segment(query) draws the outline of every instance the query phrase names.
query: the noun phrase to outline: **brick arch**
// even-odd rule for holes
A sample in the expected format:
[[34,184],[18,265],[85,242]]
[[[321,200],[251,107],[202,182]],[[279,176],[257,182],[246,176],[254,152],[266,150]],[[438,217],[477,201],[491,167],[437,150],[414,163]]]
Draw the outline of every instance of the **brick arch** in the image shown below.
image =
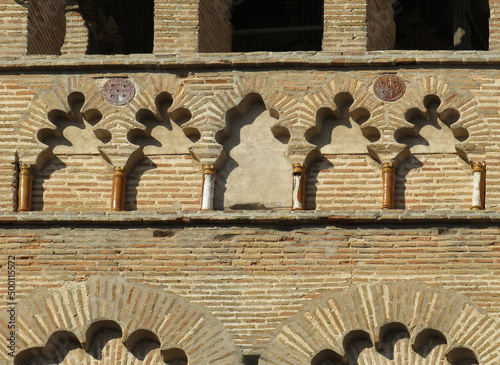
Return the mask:
[[34,165],[41,169],[46,161],[51,158],[49,148],[37,139],[37,132],[44,128],[54,129],[54,125],[49,121],[47,115],[49,111],[56,110],[69,111],[68,97],[71,93],[76,92],[83,94],[85,101],[81,111],[88,110],[97,109],[102,113],[109,108],[102,100],[100,91],[96,86],[94,80],[86,78],[76,77],[69,77],[62,81],[54,82],[54,84],[44,92],[38,94],[34,99],[19,126],[18,136],[19,134],[18,152],[20,161],[25,164]]
[[314,126],[316,122],[316,112],[323,107],[336,109],[334,100],[337,95],[341,93],[347,93],[352,96],[353,102],[349,109],[349,113],[358,108],[364,108],[371,112],[371,118],[376,120],[381,119],[383,102],[375,97],[368,87],[366,83],[356,78],[350,77],[339,76],[326,83],[319,92],[305,96],[302,103],[302,108],[301,119],[310,127]]
[[183,92],[182,84],[180,84],[177,76],[172,74],[160,75],[149,76],[145,82],[136,86],[137,93],[135,98],[127,105],[127,109],[137,112],[139,110],[145,108],[154,110],[156,97],[163,92],[167,92],[174,98],[179,98]]
[[269,112],[275,117],[291,119],[295,108],[293,107],[295,100],[282,92],[277,83],[268,78],[259,75],[254,77],[236,77],[232,80],[233,86],[231,91],[218,93],[210,97],[205,96],[204,92],[195,91],[189,84],[183,85],[182,90],[171,109],[174,110],[181,106],[188,109],[192,112],[192,119],[183,126],[183,128],[197,128],[201,134],[201,139],[192,147],[192,152],[196,159],[203,165],[214,165],[222,151],[222,146],[215,141],[215,134],[226,127],[226,115],[229,110],[236,108],[248,95],[255,94],[260,96]]
[[468,91],[457,88],[452,82],[432,76],[418,78],[407,85],[407,90],[405,95],[400,102],[394,103],[390,109],[390,113],[393,117],[403,121],[405,113],[412,108],[417,108],[425,112],[424,99],[430,95],[436,96],[442,101],[436,112],[440,113],[448,109],[453,109],[458,111],[460,115],[459,120],[453,124],[453,127],[464,127],[469,133],[469,138],[463,143],[457,144],[457,147],[472,152],[484,149],[489,140],[491,135],[489,126],[478,111],[478,105],[477,101]]
[[[144,284],[132,283],[117,277],[94,277],[83,283],[68,283],[57,289],[40,289],[18,303],[18,310],[16,340],[16,354],[28,349],[38,347],[43,348],[54,333],[65,331],[73,334],[84,349],[88,332],[94,323],[104,321],[114,323],[120,326],[122,333],[121,341],[127,344],[136,333],[153,333],[159,341],[161,350],[179,348],[186,352],[190,364],[222,364],[232,365],[241,363],[241,355],[233,340],[220,321],[216,318],[204,307],[193,305],[179,296],[159,289],[153,289]],[[6,346],[2,346],[0,357],[7,359]],[[2,327],[2,338],[8,338],[8,328]],[[2,320],[6,321],[6,315],[2,314]]]
[[305,134],[317,125],[317,115],[318,111],[324,108],[335,110],[338,108],[335,102],[336,97],[341,94],[349,94],[353,101],[348,110],[349,114],[356,110],[365,109],[370,113],[369,119],[363,124],[363,128],[375,126],[383,117],[384,113],[382,101],[376,98],[369,89],[366,83],[356,78],[345,76],[338,76],[328,82],[316,93],[305,95],[299,106],[295,108],[297,112],[296,124],[293,127],[294,132],[289,145],[289,153],[294,163],[309,164],[314,159],[318,157],[316,151],[316,146],[307,142]]
[[[377,344],[380,330],[389,323],[396,323],[407,328],[412,342],[424,331],[430,329],[438,331],[446,337],[447,345],[445,354],[460,348],[473,352],[481,364],[493,364],[500,354],[500,323],[487,315],[473,303],[460,295],[448,291],[432,289],[422,284],[400,282],[354,286],[343,292],[327,292],[319,299],[312,302],[296,315],[291,318],[279,328],[263,352],[260,365],[280,364],[309,365],[315,355],[327,348],[342,357],[347,356],[344,347],[346,339],[350,340],[351,333],[367,333],[372,344]],[[380,359],[380,365],[385,363]]]

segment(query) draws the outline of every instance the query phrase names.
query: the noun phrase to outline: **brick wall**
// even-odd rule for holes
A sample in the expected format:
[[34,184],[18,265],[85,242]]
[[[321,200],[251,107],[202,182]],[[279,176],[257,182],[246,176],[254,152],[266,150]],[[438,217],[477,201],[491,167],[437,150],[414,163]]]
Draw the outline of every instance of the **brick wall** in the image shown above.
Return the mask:
[[[294,221],[297,216],[292,213],[279,217],[291,219],[291,225],[269,221],[270,214],[198,214],[194,216],[185,215],[183,225],[177,216],[142,215],[134,219],[134,215],[90,215],[82,217],[78,215],[56,215],[45,221],[35,214],[28,218],[41,223],[34,226],[19,225],[9,227],[2,223],[0,241],[5,254],[16,254],[18,299],[22,300],[37,287],[57,288],[67,281],[85,281],[92,275],[120,276],[132,282],[142,282],[181,295],[193,303],[205,306],[221,321],[245,353],[260,354],[278,326],[312,300],[326,292],[343,290],[355,283],[395,281],[422,283],[434,288],[446,289],[467,296],[493,317],[498,319],[500,286],[497,279],[500,274],[500,248],[497,238],[500,233],[495,223],[489,225],[485,220],[469,221],[466,215],[457,215],[453,224],[445,215],[430,215],[434,223],[422,219],[425,215],[408,215],[402,222],[394,215],[383,215],[376,220],[374,215],[348,215],[335,217],[327,223],[319,223],[317,215],[307,215],[317,223]],[[6,265],[0,269],[5,276]],[[0,292],[4,295],[6,288],[1,287]],[[78,219],[84,226],[75,224]]]
[[362,52],[366,51],[367,38],[366,37],[366,5],[364,0],[352,0],[347,2],[342,0],[325,0],[324,9],[324,20],[323,51],[350,52]]
[[79,55],[83,55],[87,52],[88,38],[88,30],[82,17],[76,6],[73,9],[69,8],[66,9],[66,29],[64,41],[61,51],[62,54]]
[[201,193],[202,177],[201,166],[189,155],[175,155],[173,156],[149,156],[143,161],[139,163],[130,171],[128,179],[126,202],[126,210],[155,211],[199,210],[201,205]]
[[[396,207],[414,210],[459,208],[468,209],[471,203],[472,189],[471,167],[453,151],[457,142],[445,124],[435,131],[431,126],[424,132],[430,146],[420,144],[412,147],[415,152],[398,166],[398,177],[396,183]],[[381,205],[382,186],[380,164],[367,154],[369,143],[353,119],[339,123],[350,123],[349,133],[354,133],[357,148],[339,143],[338,136],[344,127],[334,130],[335,139],[324,147],[325,159],[312,164],[308,173],[306,205],[308,209],[378,209]],[[14,167],[16,153],[29,154],[48,148],[37,139],[38,129],[55,128],[45,116],[52,108],[67,109],[67,91],[62,90],[43,98],[44,105],[38,100],[33,110],[29,103],[35,95],[45,93],[49,87],[65,80],[56,76],[45,75],[35,77],[3,76],[0,96],[8,112],[3,114],[5,135],[22,129],[23,139],[14,136],[3,140],[6,175],[1,193],[2,209],[10,211],[15,204],[13,184],[16,178]],[[497,163],[498,152],[494,146],[498,137],[496,131],[498,122],[495,80],[497,71],[487,70],[470,71],[470,77],[455,78],[458,73],[467,74],[454,69],[439,72],[437,80],[455,82],[445,87],[450,96],[455,91],[468,95],[450,107],[461,109],[469,136],[467,142],[474,146],[469,158],[485,160],[487,165],[487,208],[497,210],[500,203],[500,186],[496,183],[500,170]],[[129,195],[139,200],[127,202],[127,209],[148,210],[160,208],[198,209],[200,202],[201,171],[199,162],[195,162],[189,154],[191,142],[179,132],[178,138],[183,138],[182,148],[177,156],[158,155],[158,163],[146,153],[150,161],[136,168],[130,177]],[[295,119],[288,116],[293,110],[304,110],[303,96],[314,94],[333,78],[338,77],[338,73],[316,71],[311,78],[308,72],[275,71],[259,73],[268,82],[275,82],[274,86],[265,86],[261,92],[267,109],[277,107],[281,116],[270,124],[278,123],[292,132],[294,137],[283,145],[284,151],[307,143],[303,133],[315,122],[315,114],[322,104],[312,108],[310,119]],[[212,146],[216,147],[215,136],[225,121],[217,127],[204,119],[207,111],[220,113],[219,122],[233,105],[222,107],[218,100],[213,102],[217,110],[198,102],[210,100],[216,95],[223,98],[242,87],[240,77],[256,77],[258,73],[203,71],[182,79],[184,87],[173,94],[174,102],[189,110],[194,124],[187,126],[199,131]],[[394,108],[393,123],[387,123],[383,115],[379,116],[376,108],[368,109],[372,115],[368,122],[381,132],[381,140],[394,142],[394,130],[409,126],[404,123],[405,108],[420,108],[424,113],[423,98],[414,93],[427,94],[420,90],[418,75],[432,75],[433,71],[428,69],[401,71],[409,89],[406,96],[396,103],[386,105]],[[95,156],[93,163],[103,170],[94,176],[107,188],[97,184],[87,184],[86,199],[98,201],[97,205],[87,206],[76,199],[72,209],[108,210],[111,176],[110,165],[100,156]],[[57,169],[52,173],[42,172],[45,188],[78,179],[89,173],[81,170],[86,163],[83,159],[78,167],[75,160],[63,169]],[[144,98],[156,97],[140,87],[136,103],[125,107],[137,108],[122,115],[124,126],[109,125],[113,135],[125,135],[136,112],[144,107],[154,110],[154,105],[140,106]],[[148,195],[153,193],[151,187],[160,179],[173,190],[154,203]],[[349,74],[369,84],[381,72],[375,71]],[[280,111],[280,104],[271,105],[273,98],[280,100],[287,95],[304,95],[296,102],[288,101]],[[165,126],[157,130],[165,150],[171,141]],[[100,81],[82,75],[74,78],[87,88]],[[97,85],[87,97],[91,104],[101,103]],[[371,94],[368,86],[362,86],[360,97],[353,91],[355,103]],[[37,210],[41,209],[41,185],[36,185],[35,204]],[[138,86],[148,78],[149,74],[134,74],[134,80]],[[133,145],[125,139],[121,148],[130,152]],[[344,87],[339,82],[333,91],[333,96]],[[106,118],[109,113],[104,105],[100,107]],[[331,101],[336,97],[320,94]],[[72,152],[69,146],[63,154],[67,155]],[[301,86],[306,82],[310,83],[308,89]],[[84,132],[92,136],[92,132],[89,128]],[[336,107],[333,102],[329,107],[333,111]],[[469,117],[472,111],[479,114]],[[54,107],[49,104],[57,99]],[[42,208],[48,211],[50,204]],[[124,127],[125,132],[115,129]],[[86,93],[85,89],[74,90]],[[182,203],[174,203],[181,198]],[[470,104],[471,99],[477,106]]]
[[171,0],[167,2],[155,0],[155,19],[154,54],[167,54],[190,53],[197,52],[198,46],[198,0]]
[[[16,291],[20,306],[20,324],[31,330],[21,333],[18,349],[45,345],[56,322],[72,322],[79,337],[85,337],[87,327],[75,322],[82,318],[115,320],[100,314],[112,307],[123,282],[142,287],[135,302],[162,299],[162,305],[176,295],[189,300],[173,310],[230,335],[244,355],[261,355],[271,341],[288,339],[285,334],[310,305],[349,291],[352,285],[387,284],[387,297],[396,298],[416,285],[436,291],[432,298],[451,293],[472,312],[485,316],[479,325],[490,324],[488,331],[478,335],[468,334],[462,344],[491,335],[478,349],[480,364],[497,365],[497,353],[481,353],[496,344],[500,327],[500,247],[498,243],[500,215],[500,85],[499,58],[492,52],[374,52],[366,55],[366,47],[386,47],[391,37],[380,37],[381,24],[372,22],[363,0],[325,2],[324,53],[265,54],[185,54],[223,49],[228,41],[227,17],[198,17],[198,1],[175,1],[155,3],[155,56],[71,57],[84,51],[81,19],[68,12],[64,57],[11,57],[25,53],[27,10],[11,1],[0,0],[0,37],[12,37],[0,43],[0,213],[0,242],[5,261],[0,263],[0,277],[7,277],[6,255],[16,255]],[[324,150],[307,166],[306,211],[290,211],[288,206],[275,211],[201,212],[202,163],[215,164],[223,148],[229,149],[218,134],[239,111],[243,124],[252,122],[242,105],[248,93],[257,95],[270,126],[283,144],[275,154],[293,163],[305,163],[315,148]],[[80,134],[93,143],[90,147],[81,142],[55,150],[55,156],[35,175],[33,212],[16,213],[17,162],[37,164],[36,155],[48,147],[39,140],[37,132],[46,127],[65,136],[64,127],[50,124],[46,113],[59,108],[74,121],[72,139]],[[113,165],[123,164],[141,148],[129,140],[132,128],[143,139],[145,158],[129,169],[125,212],[110,213]],[[381,210],[382,184],[380,160],[390,160],[405,148],[404,141],[411,151],[397,165],[395,210]],[[136,85],[137,96],[125,106],[113,106],[102,100],[101,84],[113,77],[128,77]],[[470,212],[473,180],[469,163],[463,159],[487,161],[486,212]],[[397,74],[406,84],[406,94],[396,102],[383,102],[373,94],[374,79],[386,73]],[[187,110],[180,125],[192,133],[189,141],[158,103],[161,92],[168,92],[173,101],[170,111]],[[449,108],[455,110],[470,137],[462,144],[443,121]],[[103,119],[79,119],[79,101],[67,103],[68,94],[79,91],[86,99],[81,111],[98,110]],[[497,47],[497,12],[500,2],[491,1],[491,49]],[[378,298],[368,293],[356,313],[370,313],[371,306],[385,309]],[[93,318],[85,307],[98,290],[114,293],[102,298]],[[0,322],[4,323],[7,287],[0,284]],[[427,95],[435,95],[441,103],[436,113],[423,102]],[[5,325],[0,328],[0,364],[6,357]],[[57,296],[63,284],[68,290],[66,298],[46,300],[40,293]],[[101,129],[110,130],[111,140],[106,143],[93,137]],[[477,331],[476,322],[456,320],[456,326]],[[266,176],[278,176],[266,159],[261,160]],[[307,339],[299,336],[289,342],[299,352]],[[98,283],[90,295],[80,288],[95,279]],[[290,199],[290,183],[274,195]],[[398,343],[399,354],[411,348],[408,340]],[[326,134],[317,140],[306,137],[311,130]],[[370,2],[368,11],[378,6],[387,9],[387,2]],[[219,45],[212,36],[223,29],[224,39]],[[433,128],[409,130],[420,123],[433,124]],[[202,2],[203,15],[217,10]],[[124,341],[115,341],[112,348],[121,353]],[[407,324],[412,331],[422,322],[417,318]],[[31,323],[22,316],[29,310],[35,313]],[[424,317],[438,305],[431,300]],[[327,118],[322,119],[317,110],[327,108]],[[426,142],[411,135],[421,130]],[[191,305],[201,306],[204,311],[188,311]],[[214,326],[207,313],[211,313],[221,326]],[[403,320],[389,315],[384,323]],[[261,364],[273,363],[271,358],[261,358]],[[347,303],[338,302],[341,308],[354,308]],[[338,101],[340,93],[351,104]],[[366,135],[366,127],[378,132]],[[248,143],[263,141],[245,137]],[[116,318],[125,312],[115,309]],[[179,320],[183,330],[187,322]]]
[[[170,54],[176,52],[229,52],[231,31],[226,1],[212,2],[199,2],[193,0],[181,2],[171,1],[167,3],[159,1],[155,6],[155,54]],[[379,0],[370,1],[366,4],[361,0],[346,2],[338,0],[325,1],[323,51],[341,51],[362,52],[367,50],[392,49],[394,23],[390,21],[391,1]],[[27,8],[6,0],[2,0],[1,36],[8,40],[0,43],[0,54],[9,55],[22,55],[26,53],[27,21]],[[45,21],[55,24],[47,29],[59,30],[49,36],[42,35],[33,42],[33,50],[29,53],[41,53],[37,49],[43,45],[43,52],[57,53],[59,47],[62,43],[65,25],[52,16]],[[490,22],[490,50],[497,50],[499,42],[498,1],[490,0],[491,17]],[[68,30],[78,46],[65,45],[67,50],[76,47],[75,52],[81,52],[81,21],[70,11],[67,15]],[[51,14],[60,14],[57,18],[61,18],[61,10],[51,9]],[[33,34],[37,28],[35,20]],[[198,6],[200,10],[200,17],[198,20]]]
[[27,21],[28,9],[10,0],[0,0],[0,56],[21,56],[26,54],[27,40]]
[[489,26],[490,24],[489,50],[493,51],[497,51],[500,47],[500,2],[497,0],[489,0],[490,8],[490,17]]
[[381,170],[377,163],[371,159],[368,155],[326,155],[320,160],[312,164],[308,171],[306,189],[306,209],[313,209],[324,210],[333,209],[352,210],[379,209],[381,205]]
[[96,211],[106,211],[110,209],[111,199],[111,188],[113,172],[108,163],[103,160],[101,156],[90,156],[79,155],[73,156],[59,155],[54,159],[50,160],[40,172],[36,173],[33,186],[33,210],[42,211],[85,211],[89,209]]
[[403,162],[398,168],[396,196],[396,207],[403,209],[426,210],[446,210],[461,209],[466,210],[472,206],[472,176],[470,167],[456,155],[420,155],[418,154]]

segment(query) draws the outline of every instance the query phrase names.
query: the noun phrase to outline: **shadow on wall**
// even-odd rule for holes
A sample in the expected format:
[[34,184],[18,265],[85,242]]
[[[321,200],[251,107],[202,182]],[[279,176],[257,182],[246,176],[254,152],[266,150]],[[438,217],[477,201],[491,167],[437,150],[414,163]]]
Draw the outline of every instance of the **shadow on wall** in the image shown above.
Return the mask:
[[[316,116],[316,125],[306,132],[306,138],[308,142],[316,146],[321,155],[309,167],[307,175],[306,192],[306,200],[305,205],[306,209],[325,209],[325,205],[331,208],[337,204],[332,194],[339,187],[343,194],[350,194],[349,199],[354,197],[354,190],[349,192],[352,187],[346,180],[345,170],[351,159],[361,156],[368,156],[367,144],[375,142],[380,139],[380,132],[375,128],[365,124],[370,116],[369,111],[363,108],[349,110],[354,101],[352,95],[348,93],[339,93],[334,97],[335,109],[325,107],[318,110]],[[357,178],[362,179],[365,184],[369,185],[366,180],[366,171],[360,171],[357,164]],[[343,156],[339,159],[332,160],[337,156]],[[350,165],[347,170],[353,170]]]
[[334,166],[327,158],[323,157],[321,159],[313,162],[309,168],[307,174],[306,183],[306,187],[305,210],[315,210],[317,205],[318,181],[319,181],[318,177],[323,171],[333,169]]
[[[151,159],[147,157],[140,162],[136,164],[130,172],[127,180],[126,195],[125,210],[132,211],[137,210],[137,205],[138,187],[141,181],[143,175],[150,170],[154,170],[158,168],[158,167]],[[151,189],[157,190],[159,186],[156,186]]]
[[406,190],[407,176],[411,170],[422,168],[424,166],[423,162],[413,155],[410,155],[410,157],[402,162],[398,167],[396,171],[395,194],[395,209],[405,209],[406,205]]
[[292,167],[290,161],[285,155],[286,147],[289,137],[282,129],[273,129],[276,119],[270,116],[260,96],[256,95],[249,95],[234,109],[227,113],[227,127],[218,133],[215,139],[224,146],[222,166],[218,170],[215,188],[214,204],[216,209],[266,209],[283,208],[288,210],[291,206],[292,184]]
[[52,174],[57,171],[65,169],[67,166],[64,162],[57,157],[55,157],[48,162],[41,171],[39,171],[34,174],[33,184],[32,211],[44,211],[44,184],[49,181]]

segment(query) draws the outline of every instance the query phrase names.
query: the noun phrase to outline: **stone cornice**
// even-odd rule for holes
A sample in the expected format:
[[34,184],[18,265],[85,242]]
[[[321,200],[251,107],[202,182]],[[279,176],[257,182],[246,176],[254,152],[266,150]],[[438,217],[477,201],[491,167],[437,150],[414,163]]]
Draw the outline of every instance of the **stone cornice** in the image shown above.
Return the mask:
[[0,213],[0,227],[15,226],[40,225],[44,227],[59,226],[97,226],[102,228],[120,226],[149,227],[165,226],[232,225],[251,225],[296,226],[302,225],[335,226],[358,225],[382,226],[387,224],[441,226],[472,226],[476,225],[485,226],[495,226],[500,225],[500,212],[494,211],[417,211],[413,212],[401,210],[384,210],[351,212],[331,210],[319,211],[278,211],[236,211],[232,212],[214,211],[180,212],[45,212]]
[[69,56],[6,56],[0,57],[0,72],[25,71],[54,71],[61,70],[79,72],[95,70],[110,72],[118,70],[157,71],[172,69],[201,68],[234,69],[259,68],[349,68],[359,68],[428,67],[432,68],[455,67],[479,67],[483,66],[500,67],[500,53],[491,51],[380,51],[371,52],[264,52],[242,53],[206,53],[151,55],[113,55],[109,56],[93,55]]

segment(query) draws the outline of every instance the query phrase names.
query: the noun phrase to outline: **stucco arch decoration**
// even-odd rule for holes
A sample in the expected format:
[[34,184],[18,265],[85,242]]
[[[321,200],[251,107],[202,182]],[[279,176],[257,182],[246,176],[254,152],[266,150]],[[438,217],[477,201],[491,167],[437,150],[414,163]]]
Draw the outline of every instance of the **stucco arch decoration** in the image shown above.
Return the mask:
[[53,131],[54,136],[61,137],[61,133],[50,119],[50,112],[58,111],[74,119],[78,113],[85,120],[92,119],[91,126],[92,132],[98,137],[93,139],[85,151],[79,151],[75,153],[92,154],[100,153],[112,166],[130,167],[143,156],[139,148],[131,144],[127,137],[128,132],[132,129],[146,129],[143,125],[136,120],[136,113],[142,109],[156,110],[155,100],[160,93],[167,93],[173,96],[180,92],[177,76],[173,75],[149,76],[145,82],[136,82],[131,79],[136,89],[135,97],[128,103],[122,106],[117,106],[107,103],[102,96],[100,84],[105,81],[88,77],[80,77],[70,76],[63,80],[56,81],[47,91],[39,93],[34,99],[19,125],[19,136],[18,153],[20,162],[40,169],[54,156],[52,150],[40,141],[39,135],[40,131]]
[[[388,110],[388,118],[391,120],[401,120],[410,109],[416,108],[422,111],[426,110],[424,103],[425,98],[429,96],[437,96],[441,102],[436,111],[439,115],[447,110],[456,110],[459,115],[458,120],[450,126],[452,130],[458,128],[465,128],[470,136],[463,142],[457,142],[455,146],[458,154],[463,158],[470,161],[484,160],[484,153],[491,137],[490,128],[478,110],[478,103],[475,97],[467,90],[460,89],[454,85],[452,80],[447,80],[433,76],[413,78],[407,85],[407,91],[403,98],[396,102],[391,104]],[[404,128],[404,124],[400,124],[396,128]]]
[[[392,361],[376,351],[383,340],[385,328],[404,328],[409,334],[408,348],[404,350],[404,364],[458,364],[456,354],[473,355],[479,364],[484,365],[497,364],[500,357],[500,323],[486,314],[468,299],[449,291],[432,289],[422,284],[401,282],[391,282],[371,285],[354,285],[344,292],[326,292],[321,299],[313,301],[279,328],[263,352],[259,364],[264,365],[279,364],[308,365],[319,352],[328,350],[338,355],[338,361],[349,363],[346,348],[351,342],[360,338],[370,344],[371,349],[369,364],[389,364],[400,365],[395,355]],[[430,332],[442,334],[445,343],[438,350],[422,356],[416,349],[422,333]],[[360,356],[359,365],[366,364]]]
[[253,77],[233,77],[231,91],[219,91],[209,95],[204,91],[198,91],[190,84],[184,84],[185,94],[177,98],[171,108],[175,109],[181,106],[188,109],[192,112],[193,118],[182,127],[186,129],[195,128],[201,132],[201,138],[191,149],[193,155],[203,165],[214,165],[222,152],[222,146],[214,140],[216,133],[225,128],[227,123],[226,116],[229,110],[236,108],[249,94],[259,94],[272,117],[280,118],[275,127],[279,127],[285,124],[290,124],[296,109],[296,100],[290,96],[286,95],[276,82],[271,79],[260,75]]
[[314,159],[318,157],[316,152],[316,146],[308,143],[307,150],[303,147],[307,132],[318,126],[318,110],[325,108],[335,111],[340,106],[335,103],[339,96],[346,95],[342,99],[348,98],[353,100],[348,107],[348,112],[351,116],[357,112],[362,111],[368,115],[367,121],[362,124],[362,130],[368,130],[374,128],[379,128],[379,120],[383,118],[383,102],[375,97],[366,83],[359,79],[353,77],[341,75],[333,78],[329,81],[317,92],[313,94],[307,94],[301,102],[299,110],[299,118],[301,122],[296,128],[301,130],[301,139],[297,140],[295,144],[290,146],[290,150],[293,150],[294,159],[299,163],[304,163],[307,165]]
[[[223,364],[232,365],[241,363],[241,355],[233,340],[220,321],[216,318],[204,307],[193,305],[179,296],[160,289],[153,289],[144,284],[132,283],[118,277],[93,277],[86,282],[78,283],[67,282],[61,287],[54,289],[39,289],[18,303],[18,310],[16,340],[16,356],[29,349],[38,348],[43,349],[54,342],[54,335],[62,332],[67,333],[75,340],[78,351],[82,352],[91,346],[92,336],[96,333],[96,324],[105,324],[97,330],[121,329],[122,338],[117,342],[131,348],[143,337],[157,341],[159,348],[153,350],[159,352],[170,349],[183,349],[190,364]],[[13,360],[7,354],[8,328],[1,327],[2,346],[0,357],[6,360]],[[7,323],[5,314],[1,314],[3,323]],[[123,362],[105,362],[103,357],[102,362],[107,364]],[[159,358],[159,354],[154,357]]]

